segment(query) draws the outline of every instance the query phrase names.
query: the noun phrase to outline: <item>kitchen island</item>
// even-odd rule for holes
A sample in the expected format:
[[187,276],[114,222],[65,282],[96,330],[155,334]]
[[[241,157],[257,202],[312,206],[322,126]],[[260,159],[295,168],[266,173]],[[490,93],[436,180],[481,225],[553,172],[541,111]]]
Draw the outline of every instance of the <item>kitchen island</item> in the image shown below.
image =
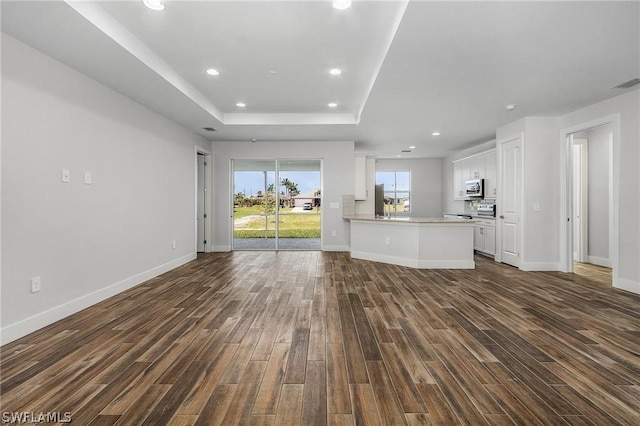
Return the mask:
[[370,215],[351,215],[343,218],[350,221],[350,253],[352,258],[393,264],[424,269],[474,269],[474,221],[469,219],[449,218],[377,217]]

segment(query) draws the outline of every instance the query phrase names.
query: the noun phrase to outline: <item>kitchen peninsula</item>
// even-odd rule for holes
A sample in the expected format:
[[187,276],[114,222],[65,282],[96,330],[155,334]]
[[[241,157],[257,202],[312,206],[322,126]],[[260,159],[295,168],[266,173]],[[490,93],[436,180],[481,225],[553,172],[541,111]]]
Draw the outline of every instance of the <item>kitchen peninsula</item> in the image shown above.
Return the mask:
[[372,215],[350,215],[343,218],[350,221],[350,253],[352,258],[393,264],[424,269],[474,269],[474,221],[469,219],[451,218],[376,217]]

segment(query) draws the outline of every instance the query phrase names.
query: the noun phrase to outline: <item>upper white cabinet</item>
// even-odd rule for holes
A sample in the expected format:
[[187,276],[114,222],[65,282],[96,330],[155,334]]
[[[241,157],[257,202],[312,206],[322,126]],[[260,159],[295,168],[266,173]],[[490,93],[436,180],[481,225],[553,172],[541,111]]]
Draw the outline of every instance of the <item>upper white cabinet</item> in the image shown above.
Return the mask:
[[366,174],[366,156],[355,156],[355,200],[367,200]]
[[484,198],[496,198],[497,192],[496,150],[491,150],[486,152],[455,161],[453,163],[454,184],[453,189],[453,194],[454,200],[466,200],[470,198],[466,196],[465,185],[466,180],[480,179],[484,179]]
[[484,184],[484,189],[485,193],[484,198],[493,199],[497,198],[497,162],[496,151],[492,150],[484,154],[485,161]]

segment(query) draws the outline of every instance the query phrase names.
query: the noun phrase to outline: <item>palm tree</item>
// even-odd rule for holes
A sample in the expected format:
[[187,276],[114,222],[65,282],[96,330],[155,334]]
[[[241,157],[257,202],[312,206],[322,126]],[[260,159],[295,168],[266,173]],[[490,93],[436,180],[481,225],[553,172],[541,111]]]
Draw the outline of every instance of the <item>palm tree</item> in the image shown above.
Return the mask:
[[292,184],[292,182],[287,178],[283,178],[281,182],[281,187],[282,185],[285,189],[285,196],[289,197],[290,187]]
[[289,193],[292,197],[298,195],[300,192],[296,183],[291,182],[290,186],[289,187]]

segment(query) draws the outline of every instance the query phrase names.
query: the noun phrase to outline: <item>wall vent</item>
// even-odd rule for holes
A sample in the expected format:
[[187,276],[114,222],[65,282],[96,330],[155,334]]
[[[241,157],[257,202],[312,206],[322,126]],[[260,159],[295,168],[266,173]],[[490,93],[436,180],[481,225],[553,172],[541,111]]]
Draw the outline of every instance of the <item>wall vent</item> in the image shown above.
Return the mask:
[[211,127],[203,127],[203,131],[204,130],[212,132],[213,132],[217,131],[213,128]]
[[617,85],[612,88],[624,89],[632,87],[638,84],[640,84],[640,78],[634,78],[632,79]]

